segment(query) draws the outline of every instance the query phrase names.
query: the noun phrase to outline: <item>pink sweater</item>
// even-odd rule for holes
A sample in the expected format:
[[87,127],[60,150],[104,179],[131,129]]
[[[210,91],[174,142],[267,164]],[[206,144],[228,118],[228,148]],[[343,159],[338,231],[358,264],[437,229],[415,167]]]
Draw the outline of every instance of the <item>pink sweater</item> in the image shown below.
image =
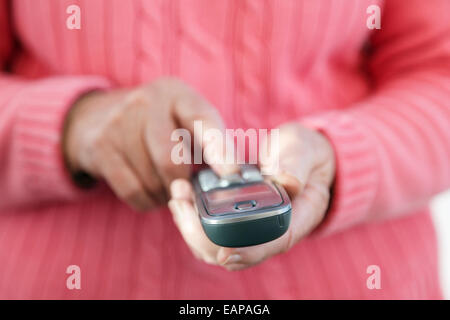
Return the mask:
[[[118,0],[0,0],[0,66],[5,70],[0,77],[0,298],[234,298],[440,298],[435,232],[427,208],[427,202],[433,194],[450,186],[450,1],[306,0],[263,1],[181,0],[128,1]],[[325,221],[316,232],[289,251],[251,269],[233,273],[196,261],[175,227],[166,207],[144,215],[137,214],[118,201],[105,185],[86,193],[79,190],[71,183],[63,164],[60,147],[62,121],[72,102],[84,92],[96,88],[132,86],[151,81],[163,75],[173,75],[193,86],[218,108],[230,128],[269,128],[294,119],[321,128],[333,143],[337,158],[337,177],[332,207]],[[368,30],[366,7],[377,3],[382,9],[381,30]],[[81,290],[67,290],[66,285],[66,267],[77,264],[81,269]],[[67,8],[71,3],[81,6],[81,30],[66,29]],[[368,289],[366,283],[369,265],[378,265],[381,271],[381,289]]]

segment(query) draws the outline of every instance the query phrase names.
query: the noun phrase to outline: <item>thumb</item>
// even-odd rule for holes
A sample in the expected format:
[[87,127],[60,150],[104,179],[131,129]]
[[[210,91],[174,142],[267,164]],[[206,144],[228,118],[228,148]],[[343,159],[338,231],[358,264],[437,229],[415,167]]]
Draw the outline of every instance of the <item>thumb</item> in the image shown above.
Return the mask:
[[294,198],[302,192],[304,186],[296,176],[285,171],[283,171],[273,176],[272,180],[278,183],[283,186],[286,191],[291,199]]

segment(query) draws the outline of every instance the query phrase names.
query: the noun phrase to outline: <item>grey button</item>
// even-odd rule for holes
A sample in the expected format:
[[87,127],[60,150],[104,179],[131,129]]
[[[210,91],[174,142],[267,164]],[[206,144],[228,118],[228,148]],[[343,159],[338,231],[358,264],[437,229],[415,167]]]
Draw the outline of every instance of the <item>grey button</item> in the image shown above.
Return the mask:
[[235,209],[238,210],[247,210],[251,209],[256,206],[256,201],[252,200],[248,200],[250,201],[245,201],[239,202],[235,204]]

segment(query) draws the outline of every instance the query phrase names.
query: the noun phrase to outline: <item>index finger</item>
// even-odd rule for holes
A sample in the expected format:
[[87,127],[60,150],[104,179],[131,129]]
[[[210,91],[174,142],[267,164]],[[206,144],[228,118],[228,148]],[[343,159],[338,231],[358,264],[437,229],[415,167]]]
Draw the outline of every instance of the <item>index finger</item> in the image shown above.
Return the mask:
[[[177,98],[173,106],[173,115],[179,125],[188,130],[194,136],[194,160],[196,164],[201,163],[199,157],[200,156],[204,157],[205,162],[209,164],[214,171],[221,176],[223,176],[240,171],[235,161],[234,152],[234,144],[232,140],[227,138],[223,121],[218,111],[204,99],[187,88],[183,95]],[[201,146],[202,153],[197,148]]]

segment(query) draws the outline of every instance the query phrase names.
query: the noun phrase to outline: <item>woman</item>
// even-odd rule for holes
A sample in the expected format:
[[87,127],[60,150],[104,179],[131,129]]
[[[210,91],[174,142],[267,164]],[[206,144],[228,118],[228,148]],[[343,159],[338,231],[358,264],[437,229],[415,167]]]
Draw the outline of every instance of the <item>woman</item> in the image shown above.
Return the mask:
[[[0,191],[0,298],[217,298],[296,298],[440,298],[435,234],[426,205],[431,196],[450,186],[450,4],[447,0],[423,1],[218,1],[162,1],[2,0],[0,14],[0,63],[4,71],[0,79]],[[293,219],[287,235],[264,245],[239,249],[220,248],[207,241],[190,200],[189,166],[176,165],[170,160],[171,132],[178,127],[192,131],[193,120],[200,120],[209,128],[280,128],[280,171],[272,177],[284,185],[292,197]],[[373,18],[366,11],[371,4],[382,8],[381,29],[369,29],[367,20]],[[66,285],[68,266],[79,266],[80,290]],[[236,166],[216,166],[218,175],[235,171]],[[93,187],[91,176],[100,181]]]

